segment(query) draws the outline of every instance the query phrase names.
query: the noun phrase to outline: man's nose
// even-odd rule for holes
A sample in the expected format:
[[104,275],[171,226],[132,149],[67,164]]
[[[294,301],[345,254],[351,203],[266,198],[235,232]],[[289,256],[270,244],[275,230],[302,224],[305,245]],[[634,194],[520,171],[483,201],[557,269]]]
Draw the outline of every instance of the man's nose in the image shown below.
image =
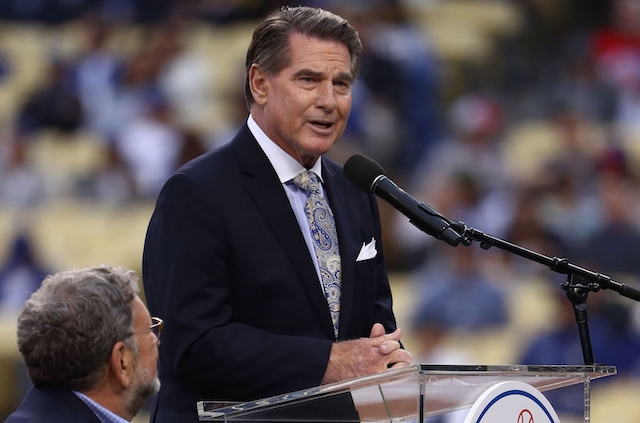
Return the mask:
[[335,110],[337,106],[337,97],[333,83],[330,81],[325,81],[318,85],[317,92],[317,99],[316,103],[317,107],[322,108],[329,112]]

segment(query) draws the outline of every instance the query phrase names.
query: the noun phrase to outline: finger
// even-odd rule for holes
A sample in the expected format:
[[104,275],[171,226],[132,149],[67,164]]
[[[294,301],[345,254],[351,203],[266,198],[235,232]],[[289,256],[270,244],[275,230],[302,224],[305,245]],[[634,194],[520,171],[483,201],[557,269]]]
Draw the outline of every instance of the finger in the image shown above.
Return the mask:
[[405,363],[405,365],[409,365],[413,363],[413,358],[412,354],[407,351],[403,349],[397,349],[388,355],[389,359],[389,363],[394,363],[392,364],[401,363]]
[[402,334],[401,328],[397,328],[395,331],[390,333],[384,334],[380,337],[380,341],[383,342],[390,340],[397,341],[399,342]]
[[386,355],[400,348],[400,344],[398,341],[392,340],[390,341],[386,341],[381,344],[379,348],[381,353]]
[[370,338],[375,338],[386,335],[385,334],[385,329],[383,325],[379,323],[375,323],[372,327],[370,334]]
[[[369,340],[371,346],[380,348],[383,343],[389,341],[393,341],[400,342],[401,333],[401,329],[397,329],[393,332],[388,334],[383,334],[379,336],[375,337],[370,337]],[[374,327],[372,330],[372,334],[374,334],[376,330]]]

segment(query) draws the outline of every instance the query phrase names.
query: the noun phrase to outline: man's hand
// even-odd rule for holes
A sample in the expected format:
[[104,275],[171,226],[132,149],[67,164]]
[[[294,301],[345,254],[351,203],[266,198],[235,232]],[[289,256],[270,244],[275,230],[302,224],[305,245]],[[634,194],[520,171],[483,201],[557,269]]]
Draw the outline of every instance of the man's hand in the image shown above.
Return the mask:
[[386,334],[384,327],[379,323],[375,323],[371,330],[370,337],[334,343],[332,347],[327,368],[321,384],[331,383],[378,373],[389,369],[402,367],[410,365],[413,359],[411,354],[400,347],[401,329],[396,329],[393,333]]

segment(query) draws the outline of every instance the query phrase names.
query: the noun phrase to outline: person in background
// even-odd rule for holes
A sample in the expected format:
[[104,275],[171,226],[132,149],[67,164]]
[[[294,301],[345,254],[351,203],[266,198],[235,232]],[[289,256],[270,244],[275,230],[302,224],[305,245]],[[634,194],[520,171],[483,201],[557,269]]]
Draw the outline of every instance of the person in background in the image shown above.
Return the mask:
[[[251,114],[232,141],[191,161],[172,175],[161,190],[147,231],[143,259],[143,277],[146,296],[151,312],[172,316],[165,329],[166,340],[160,347],[160,375],[163,385],[151,417],[153,422],[197,422],[196,402],[201,400],[248,401],[371,374],[410,364],[413,356],[400,346],[401,330],[397,328],[381,242],[380,218],[375,196],[358,191],[343,175],[341,166],[324,156],[344,132],[351,107],[351,87],[357,76],[362,45],[355,29],[343,18],[321,9],[306,7],[284,7],[268,16],[255,30],[247,53],[245,95]],[[342,407],[328,406],[318,412],[329,413]]]
[[151,317],[138,295],[138,277],[133,271],[105,266],[59,272],[44,279],[41,286],[28,300],[18,316],[17,327],[17,342],[33,385],[16,411],[9,416],[5,423],[50,422],[75,422],[114,423],[131,421],[147,399],[156,393],[161,386],[157,376],[158,343],[163,320]]
[[18,231],[10,243],[9,252],[0,265],[0,318],[9,318],[14,322],[17,315],[30,295],[39,288],[43,279],[50,272],[38,253],[32,235],[26,231]]

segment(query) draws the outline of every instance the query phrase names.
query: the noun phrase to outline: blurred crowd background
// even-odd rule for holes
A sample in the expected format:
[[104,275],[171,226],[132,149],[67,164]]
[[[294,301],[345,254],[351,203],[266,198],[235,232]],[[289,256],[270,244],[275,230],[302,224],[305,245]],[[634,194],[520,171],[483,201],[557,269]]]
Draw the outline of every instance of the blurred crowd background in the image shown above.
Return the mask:
[[[157,194],[165,179],[182,163],[228,141],[248,114],[243,98],[244,56],[252,32],[259,19],[280,5],[312,4],[339,13],[357,27],[364,45],[362,73],[353,90],[353,110],[346,133],[330,155],[341,163],[357,151],[377,160],[396,183],[449,218],[547,256],[563,258],[637,289],[640,283],[640,0],[318,0],[296,2],[257,0],[0,0],[0,418],[13,411],[28,385],[15,344],[15,315],[46,273],[104,263],[140,270],[144,236]],[[413,228],[406,218],[381,201],[387,259],[404,342],[419,362],[459,364],[582,364],[583,359],[574,312],[561,286],[567,276],[497,248],[482,249],[479,245],[451,247]],[[640,305],[610,290],[589,293],[587,305],[595,362],[618,366],[618,375],[594,382],[592,421],[638,422],[640,411]]]

